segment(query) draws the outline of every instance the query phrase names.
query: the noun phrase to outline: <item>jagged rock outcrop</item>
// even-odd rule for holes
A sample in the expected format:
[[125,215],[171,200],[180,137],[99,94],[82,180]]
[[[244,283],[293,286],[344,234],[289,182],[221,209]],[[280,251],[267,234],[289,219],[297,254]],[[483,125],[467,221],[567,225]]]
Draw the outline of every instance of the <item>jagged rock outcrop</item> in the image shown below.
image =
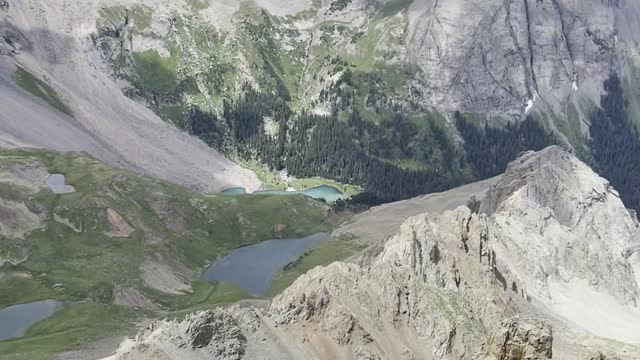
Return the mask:
[[241,358],[246,341],[235,319],[226,313],[213,311],[211,312],[197,314],[195,318],[192,319],[186,332],[190,337],[190,346],[194,349],[200,349],[212,345],[211,352],[215,357],[236,358]]
[[486,217],[473,215],[466,207],[440,215],[430,214],[413,217],[405,222],[398,233],[387,242],[384,249],[372,262],[370,266],[364,268],[354,264],[336,263],[324,268],[316,268],[303,276],[272,302],[270,310],[280,315],[283,324],[306,330],[312,344],[317,333],[326,334],[337,346],[335,356],[355,344],[384,359],[444,357],[465,358],[477,353],[489,334],[498,334],[503,319],[518,314],[518,304],[525,304],[526,300],[505,285],[510,275],[497,269],[499,261],[491,250]]
[[154,322],[136,336],[136,343],[126,341],[121,348],[123,352],[119,355],[119,359],[129,359],[133,360],[152,359],[158,360],[175,358],[175,354],[193,352],[189,358],[198,359],[222,359],[237,360],[242,359],[245,349],[247,340],[244,336],[236,318],[224,310],[217,309],[209,311],[190,314],[183,322],[171,321],[166,321],[160,324]]
[[[622,303],[637,306],[640,294],[638,286],[636,262],[629,259],[636,253],[640,237],[637,224],[622,202],[618,194],[606,180],[594,175],[590,168],[573,156],[554,146],[537,153],[527,153],[509,165],[505,176],[488,194],[479,211],[492,217],[492,230],[499,241],[495,248],[498,254],[508,254],[522,260],[517,264],[509,264],[511,271],[516,272],[518,277],[535,281],[526,285],[532,292],[534,288],[540,297],[553,297],[553,283],[557,282],[566,284],[584,281],[594,288],[611,295]],[[528,240],[516,242],[511,239],[517,236]]]
[[498,336],[490,340],[486,350],[479,358],[519,360],[528,359],[552,359],[552,353],[553,338],[551,326],[540,321],[532,320],[528,321],[515,317],[510,319],[506,319],[501,325],[501,331]]
[[[481,201],[478,214],[464,207],[441,214],[425,214],[410,218],[372,259],[358,264],[341,262],[310,270],[271,302],[267,310],[234,307],[226,311],[239,323],[247,339],[246,359],[256,358],[255,349],[265,349],[264,358],[294,359],[289,351],[296,351],[298,358],[321,359],[581,359],[592,357],[596,348],[605,356],[633,359],[640,355],[637,336],[640,332],[637,307],[639,231],[637,225],[607,182],[570,154],[556,146],[541,151],[526,153],[510,165],[506,173]],[[273,338],[284,340],[274,351]],[[158,328],[175,327],[175,323],[163,323]],[[147,343],[154,340],[144,335],[140,341]]]

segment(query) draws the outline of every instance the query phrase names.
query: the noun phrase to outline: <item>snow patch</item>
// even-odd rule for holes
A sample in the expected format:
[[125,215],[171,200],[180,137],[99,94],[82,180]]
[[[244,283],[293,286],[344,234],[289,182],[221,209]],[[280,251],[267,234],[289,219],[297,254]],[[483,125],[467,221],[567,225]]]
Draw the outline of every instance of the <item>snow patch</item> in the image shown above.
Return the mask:
[[321,105],[319,105],[312,109],[312,114],[320,116],[329,116],[331,115],[331,111],[327,106]]
[[528,114],[533,107],[534,103],[534,100],[529,98],[525,106],[525,114]]
[[537,90],[533,89],[532,90],[533,97],[527,100],[525,107],[524,113],[527,114],[528,114],[533,107],[535,102],[540,98],[538,94]]

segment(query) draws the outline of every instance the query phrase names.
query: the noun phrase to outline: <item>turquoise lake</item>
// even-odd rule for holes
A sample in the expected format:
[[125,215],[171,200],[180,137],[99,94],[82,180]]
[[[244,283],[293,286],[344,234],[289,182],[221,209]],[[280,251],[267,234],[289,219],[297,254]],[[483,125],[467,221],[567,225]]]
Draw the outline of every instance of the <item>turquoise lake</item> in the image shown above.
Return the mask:
[[[302,191],[267,190],[256,191],[254,194],[266,194],[289,195],[303,194],[314,199],[325,199],[329,203],[335,202],[337,200],[346,198],[346,196],[339,190],[332,186],[322,185]],[[245,188],[237,187],[224,190],[223,193],[229,195],[239,195],[246,194]]]

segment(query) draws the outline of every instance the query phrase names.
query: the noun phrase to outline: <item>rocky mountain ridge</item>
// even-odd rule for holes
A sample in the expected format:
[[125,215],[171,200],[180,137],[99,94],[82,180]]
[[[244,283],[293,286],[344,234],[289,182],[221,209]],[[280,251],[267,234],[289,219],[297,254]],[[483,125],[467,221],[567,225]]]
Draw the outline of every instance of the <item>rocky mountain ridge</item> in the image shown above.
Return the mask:
[[[425,214],[409,218],[376,256],[358,263],[336,263],[309,271],[263,309],[245,306],[196,314],[181,323],[161,321],[123,345],[113,359],[141,358],[202,358],[213,351],[224,359],[281,358],[350,359],[586,359],[604,354],[613,358],[634,359],[640,355],[638,332],[638,288],[640,228],[608,183],[573,156],[555,146],[537,153],[526,153],[510,165],[508,170],[481,202],[478,214],[465,207],[442,213]],[[235,332],[234,341],[220,339],[230,328],[221,324],[216,336],[202,335],[206,329],[221,322],[202,319],[228,319],[229,315],[240,330]]]

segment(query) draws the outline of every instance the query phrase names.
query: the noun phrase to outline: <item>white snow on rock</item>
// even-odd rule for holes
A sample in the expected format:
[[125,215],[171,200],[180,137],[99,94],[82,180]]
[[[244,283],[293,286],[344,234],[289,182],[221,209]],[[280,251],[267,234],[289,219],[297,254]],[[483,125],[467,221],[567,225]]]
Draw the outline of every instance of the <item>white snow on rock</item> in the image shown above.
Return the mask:
[[527,100],[524,111],[525,114],[528,114],[533,107],[534,105],[534,100],[530,99],[528,100]]

